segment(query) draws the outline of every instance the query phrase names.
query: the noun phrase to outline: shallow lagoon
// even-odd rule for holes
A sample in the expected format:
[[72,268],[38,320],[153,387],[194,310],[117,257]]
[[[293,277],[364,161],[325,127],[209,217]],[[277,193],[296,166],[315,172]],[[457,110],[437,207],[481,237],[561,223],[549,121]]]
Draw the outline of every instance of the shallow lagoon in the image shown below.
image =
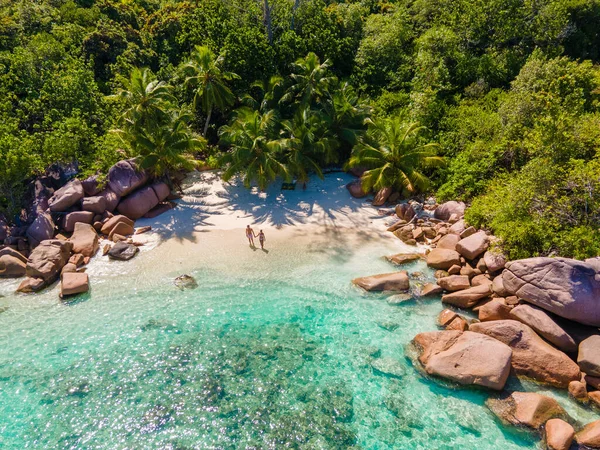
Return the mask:
[[[269,254],[245,248],[235,232],[202,232],[195,242],[181,242],[179,249],[162,245],[128,263],[94,262],[90,268],[93,289],[91,294],[68,306],[57,302],[56,288],[36,297],[15,297],[9,294],[14,285],[1,284],[0,347],[0,446],[7,449],[34,448],[281,448],[450,449],[454,448],[501,449],[536,448],[536,439],[502,427],[484,407],[485,392],[448,389],[420,376],[404,355],[404,346],[417,332],[436,329],[434,320],[441,307],[439,300],[414,301],[398,306],[388,305],[384,296],[363,294],[349,284],[353,277],[392,270],[380,256],[404,250],[398,241],[343,230],[281,237],[271,230]],[[197,278],[199,289],[180,291],[171,280],[185,271]],[[399,361],[399,376],[388,376],[373,368],[373,360]],[[432,276],[421,262],[408,268]]]

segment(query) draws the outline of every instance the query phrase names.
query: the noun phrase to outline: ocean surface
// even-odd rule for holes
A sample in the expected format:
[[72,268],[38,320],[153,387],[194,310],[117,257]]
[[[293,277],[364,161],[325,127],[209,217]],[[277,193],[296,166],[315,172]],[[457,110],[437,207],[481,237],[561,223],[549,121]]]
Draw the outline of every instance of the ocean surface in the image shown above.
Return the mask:
[[[270,449],[293,448],[320,449],[537,449],[537,438],[502,426],[483,405],[488,393],[480,390],[457,389],[428,380],[416,371],[405,354],[405,346],[417,332],[436,330],[435,319],[442,307],[439,299],[409,301],[400,305],[388,305],[389,296],[364,294],[350,284],[352,278],[394,270],[381,256],[403,250],[398,241],[343,231],[314,238],[310,234],[293,239],[273,237],[269,253],[251,250],[242,240],[219,251],[221,240],[231,241],[231,234],[214,231],[194,240],[145,252],[129,263],[109,262],[98,256],[89,269],[93,291],[69,304],[59,302],[56,287],[36,296],[12,296],[15,283],[0,283],[0,419],[0,449]],[[415,286],[433,276],[422,262],[408,267]],[[199,288],[179,290],[172,281],[184,271],[195,277]]]

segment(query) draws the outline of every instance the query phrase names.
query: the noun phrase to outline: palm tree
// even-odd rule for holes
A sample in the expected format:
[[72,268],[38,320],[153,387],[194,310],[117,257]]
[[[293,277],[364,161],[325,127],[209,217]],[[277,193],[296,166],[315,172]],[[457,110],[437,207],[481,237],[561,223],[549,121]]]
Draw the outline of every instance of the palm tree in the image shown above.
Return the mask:
[[175,101],[172,93],[172,87],[162,81],[158,81],[152,72],[147,68],[140,69],[135,67],[131,73],[129,79],[124,81],[124,87],[118,91],[115,95],[108,97],[122,100],[126,105],[126,109],[122,116],[122,120],[131,124],[135,123],[138,126],[147,126],[153,121],[160,120],[165,117],[171,103]]
[[329,96],[329,86],[338,80],[330,74],[329,69],[331,65],[329,59],[322,63],[316,54],[311,52],[304,58],[298,59],[293,66],[294,71],[290,76],[293,81],[286,94],[282,99],[282,102],[290,102],[298,98],[303,105],[310,105],[313,101],[319,103]]
[[189,62],[182,67],[183,72],[187,77],[184,84],[194,86],[195,90],[194,103],[194,107],[197,107],[199,103],[207,117],[202,136],[206,136],[214,108],[223,109],[234,104],[235,96],[226,84],[227,81],[239,78],[236,74],[222,70],[223,57],[216,58],[212,51],[206,46],[196,46],[195,50],[192,54]]
[[371,108],[363,102],[352,86],[348,83],[345,83],[334,90],[330,100],[324,104],[324,116],[328,122],[328,127],[332,134],[338,136],[340,140],[345,142],[350,149],[358,142],[359,137],[363,135],[366,130],[365,122],[371,113]]
[[426,189],[429,184],[429,180],[420,170],[424,168],[442,165],[444,161],[443,157],[436,156],[437,144],[433,143],[422,144],[418,139],[418,135],[426,128],[414,123],[406,125],[398,118],[386,118],[388,119],[367,120],[369,127],[367,133],[358,143],[348,164],[351,168],[359,166],[368,168],[362,178],[363,190],[368,191],[374,189],[393,188],[399,191],[405,189],[411,193]]
[[126,130],[113,130],[139,154],[139,164],[142,169],[147,169],[156,177],[166,177],[170,183],[169,171],[174,170],[193,170],[196,166],[196,162],[192,154],[196,151],[204,148],[206,143],[203,138],[194,136],[188,125],[192,115],[183,110],[171,109],[163,119],[148,126],[133,127]]
[[250,87],[261,92],[259,94],[256,98],[249,94],[244,95],[241,102],[254,109],[265,112],[277,108],[279,102],[284,94],[284,78],[279,75],[274,75],[267,79],[256,81]]
[[297,180],[305,184],[309,178],[309,173],[313,172],[322,179],[323,175],[321,165],[328,164],[336,161],[337,157],[336,151],[339,146],[339,142],[334,136],[330,136],[325,122],[320,114],[307,107],[298,108],[292,120],[282,121],[283,132],[286,137],[282,141],[286,164],[291,174],[295,176]]
[[282,142],[278,137],[277,126],[278,122],[276,112],[272,110],[264,113],[244,107],[236,111],[235,118],[231,124],[222,127],[220,131],[221,142],[231,147],[230,151],[224,155],[221,162],[227,168],[223,174],[223,179],[228,182],[234,175],[241,174],[245,187],[250,187],[253,182],[257,182],[259,189],[264,190],[270,182],[274,181],[279,175],[287,180],[291,179],[287,168],[281,161]]

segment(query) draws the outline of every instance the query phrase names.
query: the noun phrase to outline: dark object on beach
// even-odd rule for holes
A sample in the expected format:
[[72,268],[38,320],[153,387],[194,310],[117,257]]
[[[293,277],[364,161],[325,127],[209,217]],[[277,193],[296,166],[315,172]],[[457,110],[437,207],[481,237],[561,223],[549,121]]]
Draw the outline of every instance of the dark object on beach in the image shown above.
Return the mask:
[[283,182],[282,185],[281,190],[295,190],[296,186],[296,182],[287,183]]
[[194,277],[193,277],[189,275],[185,274],[175,278],[174,283],[180,290],[189,289],[194,289],[198,287],[198,285]]
[[108,252],[109,258],[117,260],[126,261],[132,259],[140,250],[135,246],[121,241],[116,243]]

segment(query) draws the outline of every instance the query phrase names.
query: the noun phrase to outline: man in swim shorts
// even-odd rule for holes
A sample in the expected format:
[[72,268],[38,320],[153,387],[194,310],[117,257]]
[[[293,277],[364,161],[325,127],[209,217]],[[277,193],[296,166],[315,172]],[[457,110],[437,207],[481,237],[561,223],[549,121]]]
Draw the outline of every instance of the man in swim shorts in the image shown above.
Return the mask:
[[254,232],[250,225],[247,225],[245,232],[246,232],[246,236],[248,239],[251,247],[255,247],[254,240]]

